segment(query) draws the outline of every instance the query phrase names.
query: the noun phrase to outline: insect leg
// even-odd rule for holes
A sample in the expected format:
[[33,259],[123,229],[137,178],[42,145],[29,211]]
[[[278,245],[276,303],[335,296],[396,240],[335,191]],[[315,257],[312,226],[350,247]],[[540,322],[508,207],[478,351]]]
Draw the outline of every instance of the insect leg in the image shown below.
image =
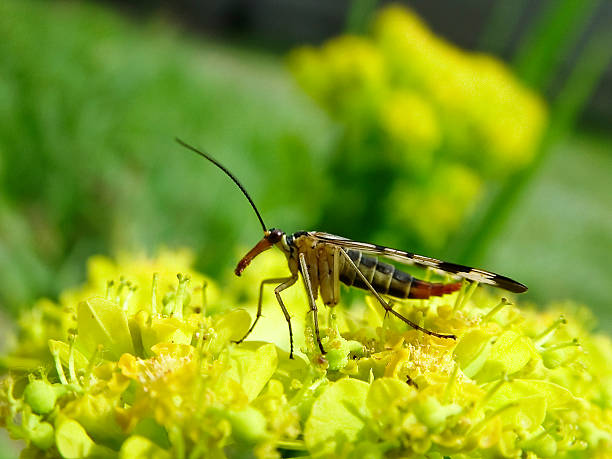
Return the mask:
[[336,248],[334,248],[332,254],[332,286],[334,301],[333,305],[335,306],[339,301],[340,297],[340,282],[339,275],[340,277],[339,261],[340,261],[338,252],[340,251]]
[[[272,278],[263,280],[260,285],[257,313],[256,312],[256,317],[252,325],[241,339],[234,342],[239,344],[245,340],[252,331],[262,314],[262,305],[263,289],[265,284],[278,283],[278,282],[285,283],[290,280],[294,280],[290,285],[294,284],[298,276],[290,276],[292,277],[276,278]],[[276,288],[275,291],[276,294]]]
[[431,331],[424,328],[411,321],[397,312],[393,310],[391,305],[386,302],[374,288],[364,275],[358,268],[343,248],[340,248],[340,251],[349,264],[350,264],[367,287],[381,304],[387,313],[391,313],[412,327],[429,335],[444,338],[456,339],[456,335],[446,334],[442,334]]
[[278,302],[288,324],[290,339],[290,359],[293,359],[293,341],[292,328],[290,320],[290,315],[283,302],[281,297],[280,292],[293,285],[297,281],[298,277],[297,272],[296,275],[287,279],[285,282],[277,286],[274,291]]
[[322,354],[326,353],[323,348],[322,341],[321,343],[318,321],[318,313],[315,300],[313,295],[311,281],[308,272],[308,266],[307,266],[304,254],[301,251],[299,254],[299,259],[302,275],[310,305],[310,310],[313,314],[313,320],[315,328],[315,333],[318,345],[320,349]]

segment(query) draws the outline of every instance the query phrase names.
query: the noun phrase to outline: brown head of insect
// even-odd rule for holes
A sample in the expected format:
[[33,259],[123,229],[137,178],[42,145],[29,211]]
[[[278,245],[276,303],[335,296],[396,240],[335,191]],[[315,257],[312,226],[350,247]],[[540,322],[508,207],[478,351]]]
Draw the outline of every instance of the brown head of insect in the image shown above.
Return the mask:
[[272,229],[264,231],[264,238],[255,245],[238,263],[234,271],[237,276],[240,276],[244,270],[256,256],[272,247],[281,241],[285,234],[282,230],[272,228]]

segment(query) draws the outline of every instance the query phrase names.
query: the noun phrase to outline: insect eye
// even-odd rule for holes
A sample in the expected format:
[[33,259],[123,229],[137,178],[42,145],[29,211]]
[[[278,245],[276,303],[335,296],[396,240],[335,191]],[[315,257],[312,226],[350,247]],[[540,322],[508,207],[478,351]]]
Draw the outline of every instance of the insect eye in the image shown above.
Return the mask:
[[276,243],[280,241],[283,235],[282,231],[278,229],[272,229],[268,231],[270,232],[269,233],[266,238],[269,242],[274,243]]

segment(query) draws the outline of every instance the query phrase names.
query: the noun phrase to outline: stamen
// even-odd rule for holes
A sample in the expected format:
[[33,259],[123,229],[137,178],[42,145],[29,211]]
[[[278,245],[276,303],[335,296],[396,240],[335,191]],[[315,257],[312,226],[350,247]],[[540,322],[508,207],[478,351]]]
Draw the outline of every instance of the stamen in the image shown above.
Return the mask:
[[115,301],[117,304],[120,304],[121,295],[122,291],[126,284],[126,281],[124,277],[122,275],[119,280],[119,284],[117,288],[116,294]]
[[275,443],[277,448],[281,448],[285,450],[296,451],[302,451],[307,452],[308,450],[306,446],[304,441],[296,440],[279,440]]
[[174,306],[173,315],[179,318],[183,318],[183,304],[187,285],[190,279],[190,276],[181,274],[177,274],[177,276],[179,283],[175,299]]
[[156,314],[158,313],[157,306],[157,289],[159,277],[159,273],[154,273],[153,275],[152,284],[151,305],[151,310],[152,314]]
[[458,362],[455,362],[453,369],[445,388],[442,399],[442,404],[444,405],[448,403],[450,399],[451,392],[455,385],[459,368]]
[[463,278],[461,287],[457,295],[454,306],[453,307],[453,311],[455,311],[459,310],[462,304],[463,299],[466,293],[466,289],[468,288],[469,284],[469,283],[465,278],[464,280]]
[[11,408],[17,405],[18,400],[14,397],[14,392],[13,394],[15,384],[15,380],[10,373],[6,379],[7,383],[7,390],[6,392],[7,398],[11,407]]
[[205,337],[205,332],[204,323],[202,322],[199,327],[197,332],[195,334],[196,339],[196,343],[197,355],[201,356],[203,352],[203,348]]
[[103,344],[98,344],[88,363],[87,367],[84,374],[84,382],[87,386],[90,380],[93,370],[103,349]]
[[475,405],[475,409],[478,409],[484,406],[491,398],[502,386],[505,383],[509,381],[509,380],[506,374],[504,374],[501,379],[496,382],[487,392],[483,398]]
[[469,437],[473,433],[480,431],[485,425],[497,416],[508,410],[519,406],[519,402],[515,401],[507,404],[487,414],[484,419],[483,419],[467,431],[466,437]]
[[548,341],[559,327],[567,323],[567,321],[562,314],[558,319],[554,321],[551,325],[542,332],[534,337],[534,341],[535,345],[540,347]]
[[471,282],[465,293],[462,298],[460,302],[456,302],[454,311],[458,311],[461,310],[466,303],[470,300],[472,296],[479,284],[478,282]]
[[136,290],[137,290],[138,286],[134,285],[133,285],[129,282],[127,283],[128,287],[128,292],[125,297],[123,302],[122,309],[125,312],[129,311],[128,310],[128,304],[130,299]]
[[76,338],[76,334],[69,334],[69,341],[70,345],[69,350],[68,365],[70,380],[70,382],[74,384],[78,384],[78,380],[75,369],[74,360],[74,343]]
[[111,300],[112,292],[112,288],[114,284],[114,280],[110,280],[108,281],[107,282],[105,298],[110,301]]
[[202,286],[202,305],[201,312],[202,316],[205,316],[206,311],[207,307],[207,296],[206,291],[208,284],[209,283],[205,280],[204,279]]
[[331,331],[330,335],[334,333],[339,336],[340,335],[339,331],[337,327],[337,317],[335,313],[333,308],[329,308],[328,321],[328,327]]
[[68,383],[61,362],[59,354],[59,349],[54,346],[53,345],[51,350],[55,365],[56,371],[58,375],[60,381],[63,385],[67,385]]
[[543,353],[548,352],[554,351],[568,347],[581,347],[577,338],[574,338],[574,339],[568,342],[560,343],[554,345],[548,346],[542,349]]
[[490,311],[481,319],[485,323],[489,322],[498,312],[506,306],[512,304],[506,298],[502,298],[500,302]]

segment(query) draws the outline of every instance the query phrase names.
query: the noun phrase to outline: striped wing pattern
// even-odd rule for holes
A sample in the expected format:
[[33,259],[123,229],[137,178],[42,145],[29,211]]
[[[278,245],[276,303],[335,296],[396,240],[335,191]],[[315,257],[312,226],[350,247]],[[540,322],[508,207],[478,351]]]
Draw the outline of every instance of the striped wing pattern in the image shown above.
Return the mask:
[[365,253],[382,257],[404,264],[414,265],[425,268],[430,268],[442,273],[449,273],[466,279],[470,281],[482,283],[498,287],[516,293],[521,293],[527,290],[526,286],[507,277],[487,271],[458,264],[447,262],[433,258],[374,244],[355,241],[325,232],[309,232],[308,235],[324,243],[334,244],[347,249],[352,249],[361,251]]

